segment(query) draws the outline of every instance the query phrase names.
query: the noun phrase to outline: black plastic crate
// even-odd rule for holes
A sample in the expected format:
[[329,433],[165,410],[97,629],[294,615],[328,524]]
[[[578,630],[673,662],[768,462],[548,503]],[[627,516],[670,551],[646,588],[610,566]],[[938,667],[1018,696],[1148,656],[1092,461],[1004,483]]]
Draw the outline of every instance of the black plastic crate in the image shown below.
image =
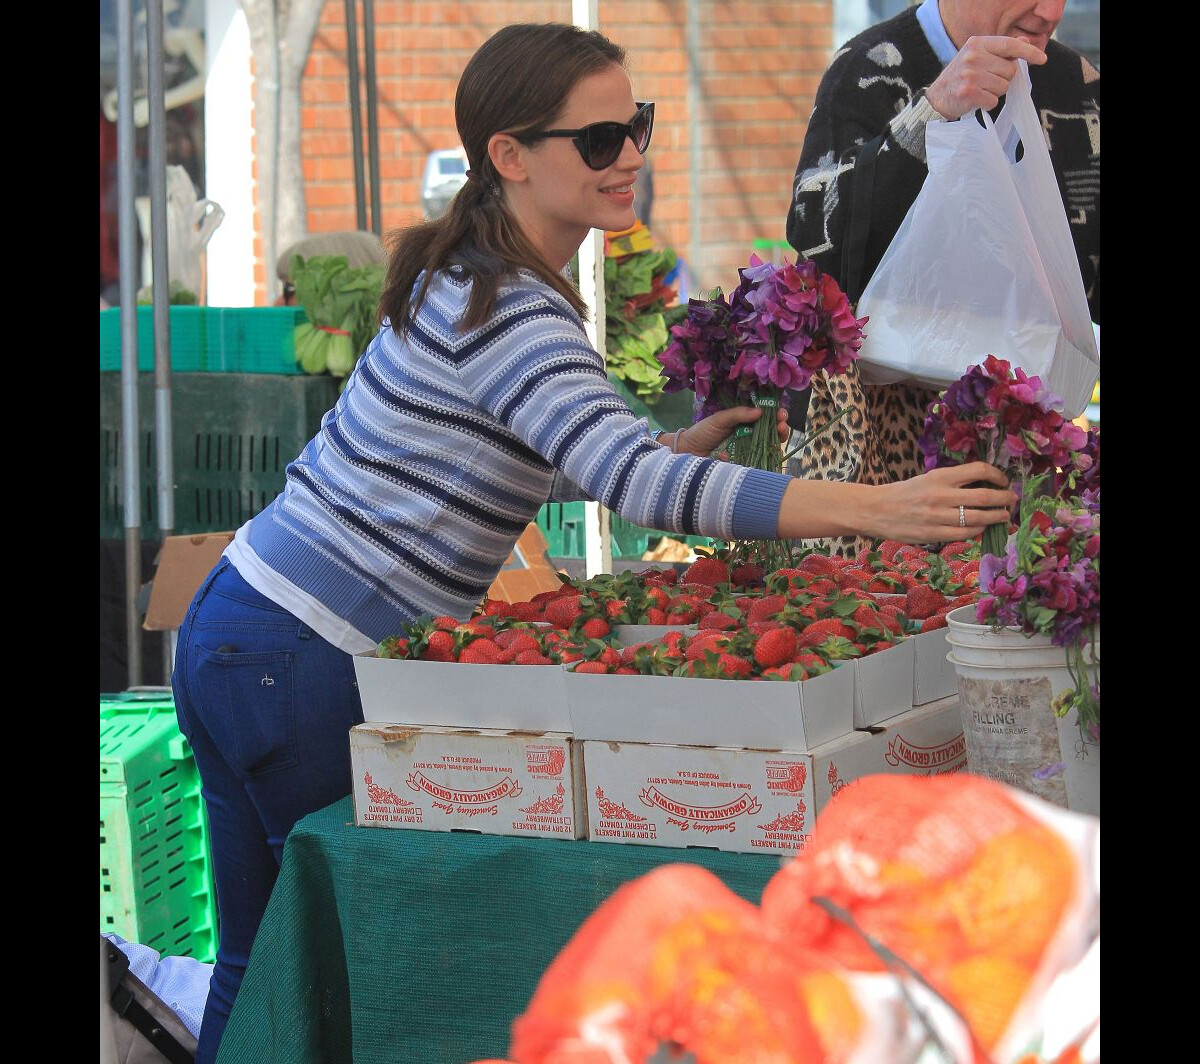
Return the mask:
[[[321,417],[336,403],[338,380],[328,376],[287,376],[274,374],[191,373],[172,376],[172,402],[175,534],[233,530],[267,506],[283,489],[286,467],[320,428]],[[124,536],[121,388],[120,372],[100,372],[100,539],[112,539]],[[142,539],[158,539],[154,374],[139,373],[139,436],[137,449],[142,501]]]

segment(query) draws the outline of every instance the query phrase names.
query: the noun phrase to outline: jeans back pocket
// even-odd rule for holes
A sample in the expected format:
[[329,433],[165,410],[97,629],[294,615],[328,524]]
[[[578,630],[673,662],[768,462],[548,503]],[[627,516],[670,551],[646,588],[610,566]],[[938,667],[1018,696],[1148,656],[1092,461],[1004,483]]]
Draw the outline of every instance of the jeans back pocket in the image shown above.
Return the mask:
[[299,764],[296,746],[292,651],[232,652],[198,650],[194,700],[217,745],[240,773],[248,778],[295,766]]

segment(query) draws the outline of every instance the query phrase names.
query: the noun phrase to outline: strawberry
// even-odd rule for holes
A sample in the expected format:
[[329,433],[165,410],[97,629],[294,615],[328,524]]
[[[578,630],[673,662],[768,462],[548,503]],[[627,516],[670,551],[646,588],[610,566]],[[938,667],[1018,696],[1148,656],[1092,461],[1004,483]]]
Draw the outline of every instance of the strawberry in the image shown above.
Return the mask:
[[836,575],[840,570],[840,566],[829,557],[818,554],[809,554],[801,561],[797,567],[800,571],[813,574],[830,575]]
[[905,612],[910,619],[918,620],[930,617],[945,605],[946,597],[940,592],[926,585],[918,584],[907,591],[905,606]]
[[544,610],[547,622],[556,627],[563,628],[569,628],[582,611],[583,597],[576,593],[570,596],[562,596],[548,603]]
[[504,651],[494,642],[486,637],[475,640],[463,648],[460,652],[457,660],[461,663],[502,664]]
[[611,627],[608,621],[603,618],[597,617],[592,617],[583,623],[581,627],[581,631],[586,638],[603,638],[611,633]]
[[449,631],[439,628],[430,632],[427,638],[425,650],[421,656],[423,660],[448,662],[454,660],[454,637]]
[[856,608],[850,618],[863,628],[883,628],[883,621],[877,608],[872,605],[863,604]]
[[497,633],[493,641],[503,649],[515,648],[518,652],[529,649],[540,650],[540,645],[537,639],[529,631],[521,629],[510,629]]
[[750,608],[747,619],[751,623],[764,620],[773,619],[787,605],[787,601],[783,595],[775,594],[765,596],[755,601]]
[[579,673],[596,674],[608,674],[610,670],[606,663],[599,661],[581,661],[575,667],[575,672]]
[[728,645],[729,641],[728,637],[718,631],[712,630],[699,633],[689,642],[684,656],[688,660],[703,660],[707,652],[714,651],[719,651]]
[[801,666],[807,670],[811,671],[822,670],[826,668],[828,664],[822,656],[814,652],[802,650],[793,658],[793,664]]
[[743,563],[734,568],[729,576],[731,581],[735,586],[746,587],[757,584],[764,579],[765,571],[763,566],[755,563]]
[[507,614],[510,605],[504,600],[487,598],[484,603],[483,613],[488,616],[493,616]]
[[802,666],[798,666],[792,663],[781,664],[781,665],[764,669],[761,675],[761,679],[775,680],[798,681],[808,678],[808,673]]
[[513,660],[513,663],[519,665],[537,665],[552,664],[552,659],[535,650],[527,649],[519,651]]
[[700,557],[687,568],[683,575],[683,582],[704,584],[710,586],[728,582],[730,578],[729,568],[727,564],[715,558],[705,557]]
[[760,636],[754,647],[754,658],[758,665],[764,669],[789,664],[794,656],[797,648],[797,638],[794,630],[787,627],[782,627],[767,632]]
[[898,551],[906,545],[896,540],[884,540],[880,544],[878,549],[882,560],[889,563],[893,561]]
[[520,602],[512,605],[509,615],[515,619],[520,620],[532,621],[540,618],[542,614],[542,608],[531,602]]
[[804,590],[812,595],[826,595],[835,594],[839,589],[836,581],[825,577],[823,577],[810,582]]
[[852,640],[855,635],[855,631],[843,622],[835,618],[827,618],[810,623],[800,633],[799,643],[801,647],[809,647],[819,645],[832,636]]
[[739,628],[738,620],[718,610],[713,610],[698,620],[698,629],[703,630],[727,630]]
[[972,544],[965,541],[953,541],[942,546],[938,553],[942,558],[947,560],[964,555],[971,549]]
[[780,620],[766,620],[764,621],[758,621],[748,626],[750,631],[757,636],[761,636],[767,632],[777,630],[786,627]]
[[619,675],[640,675],[639,670],[631,665],[622,665],[612,669],[612,674]]
[[663,625],[667,624],[667,613],[660,608],[654,607],[649,607],[646,612],[646,619],[648,624],[657,625]]
[[604,606],[607,617],[612,618],[617,616],[626,608],[627,602],[622,598],[617,600],[611,600],[605,603]]
[[921,620],[920,631],[924,632],[947,627],[947,621],[944,614],[936,614]]
[[728,653],[722,652],[717,662],[720,675],[730,679],[740,679],[750,677],[752,670],[752,663],[743,657]]

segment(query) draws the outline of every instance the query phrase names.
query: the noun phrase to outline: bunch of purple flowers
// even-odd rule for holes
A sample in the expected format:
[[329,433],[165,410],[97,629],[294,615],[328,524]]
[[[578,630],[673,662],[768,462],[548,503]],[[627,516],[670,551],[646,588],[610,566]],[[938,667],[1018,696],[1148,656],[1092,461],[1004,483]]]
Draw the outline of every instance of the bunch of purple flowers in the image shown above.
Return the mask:
[[1058,717],[1076,709],[1080,731],[1099,741],[1099,672],[1095,644],[1100,624],[1100,525],[1098,481],[1082,495],[1064,499],[1040,493],[1050,473],[1032,480],[1022,498],[1020,524],[1008,540],[1002,555],[984,554],[980,566],[980,587],[982,595],[975,608],[978,622],[1019,628],[1030,634],[1050,635],[1053,643],[1064,648],[1074,687],[1055,699],[1054,709]]
[[[757,405],[773,412],[788,391],[803,391],[819,371],[832,375],[845,373],[858,355],[867,318],[856,319],[840,286],[812,262],[773,264],[751,254],[749,267],[739,269],[739,283],[728,302],[719,288],[706,299],[689,299],[687,319],[671,328],[672,341],[660,355],[667,393],[692,388],[698,399],[697,419],[734,405]],[[774,417],[763,416],[733,440],[729,455],[734,462],[779,472],[783,460]]]
[[[1063,416],[1061,398],[1047,391],[1038,376],[1027,376],[1021,368],[1013,369],[1007,361],[988,354],[982,364],[973,366],[930,405],[919,444],[926,470],[981,460],[1005,470],[1012,479],[1014,490],[1021,494],[1023,484],[1032,478],[1067,470],[1063,484],[1090,469],[1094,458],[1087,452],[1089,433]],[[982,535],[982,554],[1003,554],[1007,530],[1003,524],[989,526]],[[1098,460],[1098,434],[1094,459]]]

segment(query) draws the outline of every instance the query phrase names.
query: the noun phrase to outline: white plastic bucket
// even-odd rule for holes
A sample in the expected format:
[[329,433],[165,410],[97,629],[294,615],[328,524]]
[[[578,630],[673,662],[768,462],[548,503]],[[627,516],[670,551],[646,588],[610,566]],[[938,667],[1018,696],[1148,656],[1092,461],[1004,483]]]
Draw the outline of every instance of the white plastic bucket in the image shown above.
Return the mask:
[[[1064,648],[1052,645],[1049,636],[1028,636],[1016,628],[996,630],[974,621],[974,606],[968,604],[947,615],[949,655],[957,676],[969,771],[1008,784],[1070,810],[1099,816],[1099,743],[1082,743],[1073,713],[1061,720],[1055,717],[1050,704],[1059,693],[1073,686]],[[1045,775],[1058,761],[1064,763],[1063,773]],[[1098,671],[1099,641],[1094,650]]]

